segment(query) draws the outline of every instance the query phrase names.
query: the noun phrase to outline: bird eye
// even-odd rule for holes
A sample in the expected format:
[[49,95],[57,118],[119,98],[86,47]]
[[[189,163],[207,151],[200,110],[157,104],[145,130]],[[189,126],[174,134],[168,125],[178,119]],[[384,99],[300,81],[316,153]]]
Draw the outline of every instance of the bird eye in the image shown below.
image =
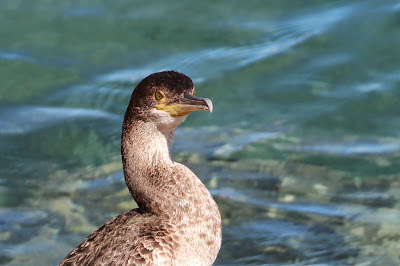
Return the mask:
[[164,97],[163,93],[161,91],[157,91],[155,94],[155,97],[157,101],[159,101],[163,99]]

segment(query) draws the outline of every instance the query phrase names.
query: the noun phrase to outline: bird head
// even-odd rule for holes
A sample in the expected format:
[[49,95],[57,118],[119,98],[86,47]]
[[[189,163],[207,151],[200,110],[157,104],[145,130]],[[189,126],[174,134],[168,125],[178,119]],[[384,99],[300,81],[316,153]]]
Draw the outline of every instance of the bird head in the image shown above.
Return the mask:
[[127,112],[133,115],[136,119],[151,120],[161,125],[177,125],[183,121],[188,114],[194,111],[203,110],[212,112],[213,108],[212,101],[209,99],[196,96],[194,84],[189,77],[181,73],[173,71],[165,71],[152,74],[141,81],[133,91]]

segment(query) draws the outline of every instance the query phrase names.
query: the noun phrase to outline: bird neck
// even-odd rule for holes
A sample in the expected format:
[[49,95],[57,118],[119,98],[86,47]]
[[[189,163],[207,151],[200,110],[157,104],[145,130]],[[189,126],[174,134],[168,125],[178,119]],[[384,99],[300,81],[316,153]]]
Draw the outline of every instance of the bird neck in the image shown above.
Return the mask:
[[[153,215],[178,229],[174,232],[184,238],[188,245],[183,245],[182,249],[195,248],[188,253],[196,254],[200,257],[205,254],[197,254],[206,250],[213,262],[220,247],[221,239],[221,218],[217,205],[209,192],[202,182],[184,165],[174,162],[171,158],[170,153],[174,130],[160,130],[153,122],[135,121],[130,122],[125,120],[123,127],[121,152],[123,161],[123,166],[126,184],[139,207],[142,213]],[[183,260],[180,264],[184,264]]]
[[[175,128],[168,130],[160,131],[154,123],[150,122],[145,122],[140,120],[138,121],[134,121],[128,126],[124,127],[121,146],[122,150],[123,163],[128,167],[134,167],[135,171],[142,171],[147,170],[150,168],[158,168],[160,164],[167,166],[171,165],[173,162],[170,154]],[[134,163],[134,165],[130,164]]]
[[123,127],[121,146],[121,150],[125,180],[130,191],[142,211],[147,211],[149,207],[147,206],[149,201],[153,198],[157,197],[157,182],[160,182],[157,177],[162,170],[168,170],[173,163],[170,154],[171,145],[174,131],[166,132],[160,132],[154,123],[139,120],[135,121],[125,121]]
[[186,191],[176,191],[180,189],[177,183],[184,183],[194,181],[185,179],[198,179],[195,175],[187,177],[185,176],[178,180],[174,176],[176,164],[171,157],[171,149],[175,127],[162,127],[151,121],[134,120],[130,122],[124,122],[121,149],[125,180],[129,190],[137,203],[142,212],[147,212],[159,215],[170,213],[174,207],[173,200],[178,201]]

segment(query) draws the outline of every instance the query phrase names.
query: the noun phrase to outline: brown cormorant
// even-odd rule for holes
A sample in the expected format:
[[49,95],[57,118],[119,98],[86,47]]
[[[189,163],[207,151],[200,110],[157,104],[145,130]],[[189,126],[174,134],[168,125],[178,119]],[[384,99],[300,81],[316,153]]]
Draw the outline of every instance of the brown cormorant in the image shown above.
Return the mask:
[[211,265],[215,261],[221,245],[221,218],[217,205],[206,187],[194,173],[184,165],[173,161],[171,157],[171,145],[176,127],[185,120],[186,116],[193,111],[202,110],[212,111],[213,107],[211,100],[195,96],[195,88],[191,79],[185,75],[174,71],[166,71],[152,74],[141,81],[134,90],[125,114],[122,130],[121,150],[125,180],[130,192],[139,207],[117,216],[98,228],[64,258],[59,265]]

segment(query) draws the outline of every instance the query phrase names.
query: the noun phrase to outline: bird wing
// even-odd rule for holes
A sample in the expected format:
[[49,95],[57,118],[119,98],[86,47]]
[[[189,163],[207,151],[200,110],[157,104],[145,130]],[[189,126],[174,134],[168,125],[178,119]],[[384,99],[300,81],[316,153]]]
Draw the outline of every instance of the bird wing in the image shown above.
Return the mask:
[[[139,265],[154,264],[154,262],[164,264],[169,264],[171,257],[170,253],[152,232],[156,231],[148,221],[144,223],[139,209],[134,209],[117,216],[101,226],[86,238],[78,247],[73,250],[61,261],[60,266],[73,265],[133,265]],[[162,229],[158,228],[157,236],[161,236],[167,234]]]

